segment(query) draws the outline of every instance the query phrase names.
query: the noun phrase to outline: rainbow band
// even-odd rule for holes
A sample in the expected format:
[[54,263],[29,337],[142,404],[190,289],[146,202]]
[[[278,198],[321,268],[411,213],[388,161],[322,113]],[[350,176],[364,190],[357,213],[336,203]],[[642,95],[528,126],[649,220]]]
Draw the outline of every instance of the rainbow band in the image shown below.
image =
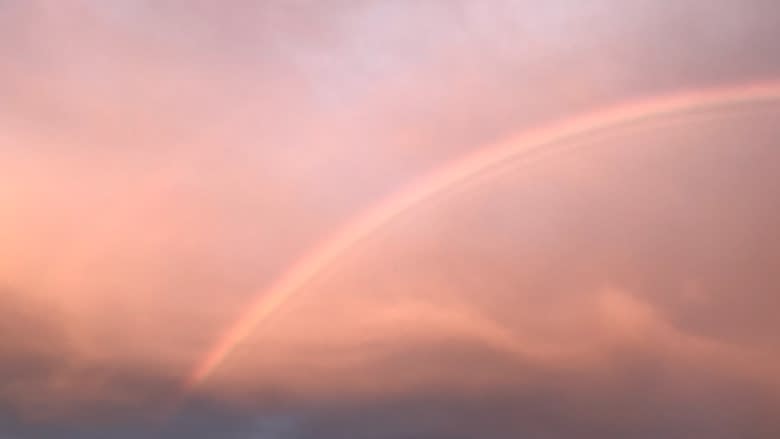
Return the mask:
[[780,100],[780,80],[736,86],[687,91],[672,95],[646,99],[592,112],[522,134],[505,142],[481,149],[430,174],[372,206],[303,256],[251,302],[244,313],[219,337],[218,341],[196,365],[187,379],[184,389],[191,390],[208,378],[255,328],[316,277],[321,271],[362,240],[380,229],[394,218],[440,193],[463,182],[476,175],[530,150],[534,150],[591,133],[664,115],[677,115],[739,104],[766,102]]

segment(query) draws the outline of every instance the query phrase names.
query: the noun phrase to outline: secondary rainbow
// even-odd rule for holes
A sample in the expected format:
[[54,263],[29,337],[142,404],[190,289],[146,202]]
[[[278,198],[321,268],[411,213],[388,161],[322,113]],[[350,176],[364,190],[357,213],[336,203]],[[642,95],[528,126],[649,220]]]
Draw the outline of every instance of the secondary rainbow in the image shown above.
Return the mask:
[[198,386],[214,372],[255,327],[284,305],[293,295],[300,291],[328,266],[366,237],[374,233],[399,215],[443,192],[522,154],[592,133],[661,116],[673,116],[743,104],[780,101],[780,80],[741,85],[693,90],[631,102],[591,112],[537,129],[528,131],[498,144],[482,148],[416,181],[372,206],[314,247],[283,273],[268,288],[261,291],[234,323],[227,328],[187,377],[184,388],[189,391]]

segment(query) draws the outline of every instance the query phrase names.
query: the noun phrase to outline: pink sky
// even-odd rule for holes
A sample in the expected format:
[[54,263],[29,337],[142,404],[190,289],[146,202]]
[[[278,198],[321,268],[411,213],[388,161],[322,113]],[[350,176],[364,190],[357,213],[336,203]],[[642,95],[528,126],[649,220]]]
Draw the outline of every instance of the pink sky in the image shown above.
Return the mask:
[[[44,437],[41,430],[65,421],[90,429],[103,414],[118,421],[159,413],[179,392],[190,373],[260,292],[340,227],[405,185],[481,148],[549,124],[620,103],[693,89],[714,89],[780,79],[779,8],[772,2],[598,2],[448,1],[141,2],[135,1],[0,1],[0,357],[0,435]],[[773,192],[780,182],[779,103],[733,105],[684,117],[659,118],[582,138],[412,210],[350,251],[247,337],[207,380],[182,401],[182,419],[165,437],[190,437],[189,401],[204,401],[215,432],[233,410],[254,423],[282,410],[297,420],[285,438],[307,437],[299,425],[345,423],[322,435],[362,437],[361,406],[381,423],[411,425],[395,435],[455,437],[443,424],[396,416],[390,407],[440,407],[419,402],[452,398],[441,410],[460,413],[459,429],[492,437],[544,431],[557,438],[586,425],[595,435],[724,430],[742,438],[780,431],[772,412],[780,397],[777,306],[780,207]],[[501,414],[496,430],[484,430],[485,413],[523,413],[541,423],[526,431]],[[126,437],[110,424],[100,437]]]

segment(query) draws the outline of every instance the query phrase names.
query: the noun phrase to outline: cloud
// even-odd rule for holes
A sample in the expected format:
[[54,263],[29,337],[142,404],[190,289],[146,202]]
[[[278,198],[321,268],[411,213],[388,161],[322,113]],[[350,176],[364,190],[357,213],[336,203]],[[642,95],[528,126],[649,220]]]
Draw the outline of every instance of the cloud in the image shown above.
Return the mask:
[[780,431],[772,411],[778,403],[776,262],[780,249],[774,235],[780,212],[771,199],[778,182],[777,105],[732,108],[693,117],[658,120],[600,135],[526,162],[411,212],[346,256],[250,337],[208,382],[161,420],[159,415],[179,393],[189,371],[254,296],[324,236],[396,188],[460,155],[533,126],[618,101],[691,87],[750,82],[778,75],[777,5],[770,2],[659,5],[655,2],[534,5],[530,2],[292,2],[285,4],[83,1],[64,7],[47,1],[0,3],[0,263],[0,429],[12,437],[404,437],[633,436],[767,437]]

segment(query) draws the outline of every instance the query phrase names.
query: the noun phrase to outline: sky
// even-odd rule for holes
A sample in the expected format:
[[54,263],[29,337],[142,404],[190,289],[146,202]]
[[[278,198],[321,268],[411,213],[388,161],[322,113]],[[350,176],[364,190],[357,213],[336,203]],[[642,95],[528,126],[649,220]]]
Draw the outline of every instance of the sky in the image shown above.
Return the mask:
[[[780,4],[772,0],[657,1],[395,0],[356,1],[0,0],[0,439],[55,438],[230,438],[296,439],[365,438],[767,438],[780,436],[780,247],[778,189],[780,185]],[[762,97],[689,102],[696,111],[650,112],[638,119],[534,145],[533,152],[502,161],[388,216],[397,194],[420,194],[454,165],[500,145],[518,145],[588,120],[680,96],[720,96],[758,84]],[[285,284],[292,293],[278,300]]]

